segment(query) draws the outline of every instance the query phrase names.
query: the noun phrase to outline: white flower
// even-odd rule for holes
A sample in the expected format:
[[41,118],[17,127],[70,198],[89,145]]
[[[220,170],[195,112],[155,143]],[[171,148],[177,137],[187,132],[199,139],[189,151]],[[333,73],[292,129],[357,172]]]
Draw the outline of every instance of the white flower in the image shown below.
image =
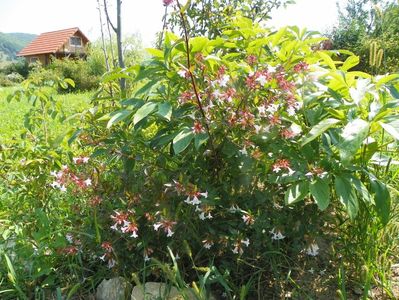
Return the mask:
[[199,194],[205,198],[208,198],[208,191],[207,191],[203,193],[201,193]]
[[56,188],[60,188],[61,187],[59,183],[56,181],[52,182],[50,185],[52,186],[50,187]]
[[60,188],[61,193],[62,192],[66,192],[67,190],[67,189],[63,184]]
[[51,176],[56,177],[57,177],[57,172],[55,171],[51,171],[50,174]]
[[291,106],[287,108],[287,114],[290,116],[294,116],[296,112],[294,107]]
[[266,112],[266,107],[263,105],[262,105],[258,107],[258,112],[260,116],[265,116]]
[[248,153],[246,149],[247,148],[244,148],[238,151],[243,155],[247,155]]
[[116,222],[114,225],[110,226],[110,228],[116,231],[118,231],[117,224]]
[[250,242],[248,238],[242,241],[242,242],[247,248],[249,246]]
[[271,114],[273,114],[277,112],[279,108],[279,105],[277,104],[270,104],[266,109],[266,111],[270,113]]
[[73,243],[73,235],[69,233],[67,233],[66,236],[66,238],[69,243]]
[[89,157],[83,157],[82,159],[83,163],[88,163],[89,159]]
[[155,231],[158,231],[159,229],[162,225],[162,223],[157,223],[153,225]]
[[167,228],[167,237],[169,237],[173,236],[174,232],[169,228]]
[[261,132],[262,126],[258,125],[254,125],[256,134],[259,134],[260,130]]
[[146,254],[144,257],[144,261],[147,262],[151,260],[151,258]]
[[182,69],[177,72],[180,77],[185,78],[186,78],[186,70]]
[[226,87],[229,80],[230,80],[230,76],[226,74],[227,75],[222,75],[224,76],[220,79],[219,80],[218,82],[220,87]]
[[273,73],[276,71],[276,68],[272,66],[268,65],[270,66],[267,66],[267,68],[268,72]]
[[135,231],[133,231],[132,235],[129,237],[137,238],[138,236],[137,232]]
[[267,82],[267,79],[265,75],[260,75],[255,81],[259,82],[263,87]]
[[209,249],[213,246],[213,242],[211,241],[205,240],[203,241],[204,245],[204,248]]
[[306,249],[306,254],[312,256],[317,256],[319,253],[319,245],[318,247],[317,243],[313,242],[313,243],[309,245]]
[[213,93],[212,94],[214,98],[219,99],[222,94],[221,93],[218,89],[215,89]]
[[92,180],[89,178],[85,180],[84,183],[86,186],[91,186],[92,184]]
[[115,260],[111,258],[111,259],[108,260],[108,268],[110,269],[115,266]]
[[272,237],[271,239],[274,240],[281,240],[285,238],[285,237],[281,232],[280,230],[277,230],[274,228],[269,232],[274,235]]

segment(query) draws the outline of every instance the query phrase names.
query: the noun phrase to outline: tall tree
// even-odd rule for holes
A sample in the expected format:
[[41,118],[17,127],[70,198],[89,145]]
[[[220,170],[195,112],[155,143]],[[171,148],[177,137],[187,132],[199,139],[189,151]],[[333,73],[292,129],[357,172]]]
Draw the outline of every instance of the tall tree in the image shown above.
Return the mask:
[[[108,11],[107,1],[105,0],[104,1],[104,8],[107,19],[107,21],[108,25],[112,28],[116,35],[117,39],[117,43],[118,63],[120,68],[125,68],[125,65],[123,57],[122,36],[122,0],[116,0],[116,15],[117,23],[116,27],[111,20]],[[125,91],[126,87],[126,82],[124,78],[120,78],[120,85],[122,95]]]
[[[190,36],[205,35],[211,38],[213,38],[220,35],[231,17],[235,15],[238,11],[244,16],[249,18],[256,23],[270,18],[270,14],[272,10],[295,2],[295,0],[188,0],[184,8],[188,21],[191,25],[190,32]],[[179,28],[180,17],[177,12],[172,12],[168,17],[168,23],[171,28]],[[168,5],[174,1],[165,0],[163,4]]]

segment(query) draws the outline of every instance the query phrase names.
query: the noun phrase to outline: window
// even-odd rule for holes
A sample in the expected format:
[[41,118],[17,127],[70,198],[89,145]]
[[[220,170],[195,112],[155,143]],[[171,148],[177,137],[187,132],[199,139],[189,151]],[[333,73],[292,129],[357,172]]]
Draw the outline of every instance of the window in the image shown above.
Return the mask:
[[73,46],[80,46],[78,47],[82,46],[82,41],[80,37],[79,37],[74,36],[70,38],[70,45]]

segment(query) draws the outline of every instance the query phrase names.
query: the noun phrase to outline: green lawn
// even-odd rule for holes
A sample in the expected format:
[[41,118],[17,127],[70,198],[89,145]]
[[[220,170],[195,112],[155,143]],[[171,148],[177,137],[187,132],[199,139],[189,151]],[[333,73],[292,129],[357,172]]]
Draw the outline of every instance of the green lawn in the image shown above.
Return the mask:
[[[7,96],[13,92],[17,87],[8,87],[6,88],[0,87],[0,143],[6,142],[12,139],[18,139],[23,131],[24,129],[24,115],[30,110],[30,105],[26,100],[19,102],[15,101],[7,102]],[[82,93],[60,94],[56,96],[57,101],[60,101],[65,112],[68,116],[81,111],[89,107],[90,99],[93,93],[89,92]],[[61,123],[55,122],[51,124],[53,134],[57,134],[68,129],[73,121]]]

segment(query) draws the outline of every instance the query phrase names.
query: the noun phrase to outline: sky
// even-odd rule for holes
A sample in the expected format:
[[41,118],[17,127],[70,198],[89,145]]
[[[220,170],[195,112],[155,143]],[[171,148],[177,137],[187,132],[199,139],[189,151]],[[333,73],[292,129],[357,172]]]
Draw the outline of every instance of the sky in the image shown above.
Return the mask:
[[[93,41],[100,37],[100,24],[97,7],[97,0],[0,0],[0,32],[19,32],[39,34],[44,32],[74,27],[79,27],[88,38]],[[313,30],[323,31],[333,25],[337,19],[336,0],[296,0],[296,4],[290,6],[286,9],[280,9],[272,13],[272,19],[268,24],[279,28],[284,25],[296,25]],[[122,5],[123,9],[122,14],[123,23],[122,27],[124,35],[140,34],[145,46],[151,46],[155,33],[162,29],[162,17],[165,11],[161,0],[123,0]],[[110,7],[109,11],[115,11],[114,7]],[[338,0],[343,4],[347,0]],[[109,0],[109,4],[115,1]]]

